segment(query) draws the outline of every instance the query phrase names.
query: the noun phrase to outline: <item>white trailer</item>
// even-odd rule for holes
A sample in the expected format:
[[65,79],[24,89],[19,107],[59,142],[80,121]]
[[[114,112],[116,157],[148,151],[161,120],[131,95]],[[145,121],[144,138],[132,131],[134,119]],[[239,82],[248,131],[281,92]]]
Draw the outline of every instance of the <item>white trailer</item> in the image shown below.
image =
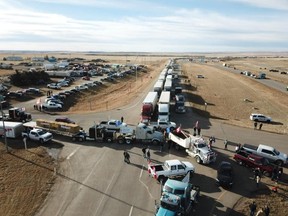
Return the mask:
[[162,90],[163,90],[163,87],[164,81],[162,80],[159,81],[159,79],[155,84],[153,88],[153,91],[158,93],[158,95],[160,95]]
[[164,91],[171,91],[172,89],[172,80],[170,79],[166,79],[164,86]]
[[[22,133],[24,130],[24,128],[23,123],[19,122],[4,122],[5,129],[6,133],[6,137],[9,138],[16,138],[22,135]],[[4,135],[4,131],[2,121],[0,124],[0,135],[2,136]]]
[[162,91],[162,92],[159,99],[159,104],[170,104],[170,95],[171,95],[170,91]]

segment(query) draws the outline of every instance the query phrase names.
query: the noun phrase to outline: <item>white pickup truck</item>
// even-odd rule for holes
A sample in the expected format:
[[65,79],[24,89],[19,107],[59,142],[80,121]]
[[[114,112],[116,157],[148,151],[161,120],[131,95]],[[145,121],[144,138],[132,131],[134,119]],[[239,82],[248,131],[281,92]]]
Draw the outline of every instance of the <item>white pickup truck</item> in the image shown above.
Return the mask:
[[257,148],[257,146],[250,145],[248,144],[244,144],[241,148],[241,150],[243,150],[249,153],[251,153],[259,155],[280,166],[285,165],[283,164],[288,164],[288,159],[287,154],[280,152],[273,147],[265,145],[260,144]]
[[27,138],[35,141],[39,141],[41,143],[45,143],[53,139],[53,137],[52,133],[44,131],[45,130],[39,129],[33,129],[28,132],[22,132],[22,137],[26,137]]
[[174,130],[176,128],[176,124],[175,122],[165,121],[160,120],[156,122],[150,122],[150,126],[152,126],[157,129],[158,128],[165,129],[170,128],[170,130]]
[[106,128],[106,129],[119,131],[122,127],[127,127],[127,124],[122,122],[119,120],[111,120],[107,121],[102,121],[96,126],[99,128]]
[[162,164],[153,164],[149,163],[148,165],[148,169],[149,175],[151,175],[160,182],[162,182],[169,178],[175,177],[182,176],[186,175],[188,173],[192,173],[192,175],[195,171],[195,167],[190,162],[177,160],[178,159],[174,159],[172,160],[167,160]]

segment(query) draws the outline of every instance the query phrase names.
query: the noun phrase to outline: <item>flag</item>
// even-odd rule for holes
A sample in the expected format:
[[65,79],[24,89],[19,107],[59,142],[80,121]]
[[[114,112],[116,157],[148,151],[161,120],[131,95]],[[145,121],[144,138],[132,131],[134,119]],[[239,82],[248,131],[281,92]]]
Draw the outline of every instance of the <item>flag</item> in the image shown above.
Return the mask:
[[176,132],[179,133],[181,132],[181,125],[180,123],[179,127],[176,128]]

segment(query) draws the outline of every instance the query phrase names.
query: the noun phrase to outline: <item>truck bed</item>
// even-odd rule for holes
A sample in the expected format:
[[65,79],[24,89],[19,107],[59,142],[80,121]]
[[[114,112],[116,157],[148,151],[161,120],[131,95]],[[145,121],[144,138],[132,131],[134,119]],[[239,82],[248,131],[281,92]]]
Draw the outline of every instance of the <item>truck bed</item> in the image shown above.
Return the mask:
[[244,144],[243,146],[244,150],[245,148],[250,149],[256,151],[257,151],[257,148],[259,147],[248,144]]

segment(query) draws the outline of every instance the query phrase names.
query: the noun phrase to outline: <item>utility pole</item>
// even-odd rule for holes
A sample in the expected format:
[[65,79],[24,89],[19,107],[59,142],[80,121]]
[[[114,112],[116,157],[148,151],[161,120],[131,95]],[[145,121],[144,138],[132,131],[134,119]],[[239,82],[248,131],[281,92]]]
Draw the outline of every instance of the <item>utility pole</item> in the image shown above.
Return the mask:
[[3,134],[5,142],[6,151],[9,152],[8,147],[6,133],[5,125],[4,120],[4,115],[3,110],[2,103],[4,100],[4,99],[3,95],[0,95],[0,102],[1,106],[0,104],[1,108],[2,119],[3,127]]

